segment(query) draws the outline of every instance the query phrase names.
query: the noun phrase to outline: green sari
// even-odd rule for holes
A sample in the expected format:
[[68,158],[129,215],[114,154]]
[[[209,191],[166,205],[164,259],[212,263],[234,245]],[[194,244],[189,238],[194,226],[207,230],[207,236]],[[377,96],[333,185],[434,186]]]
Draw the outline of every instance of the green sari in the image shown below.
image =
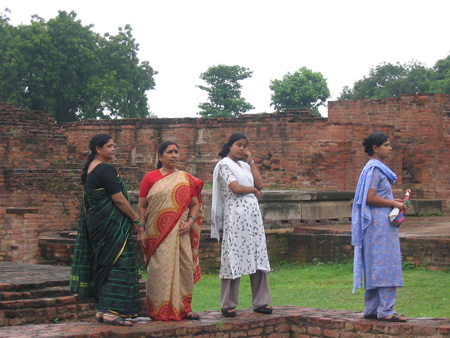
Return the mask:
[[[104,188],[95,191],[88,196],[84,191],[79,223],[78,232],[73,261],[70,283],[70,290],[74,293],[78,294],[78,298],[83,299],[95,298],[96,302],[96,308],[109,311],[123,317],[136,317],[140,311],[138,271],[130,231],[130,219],[118,209]],[[118,176],[123,195],[129,200],[124,181]]]

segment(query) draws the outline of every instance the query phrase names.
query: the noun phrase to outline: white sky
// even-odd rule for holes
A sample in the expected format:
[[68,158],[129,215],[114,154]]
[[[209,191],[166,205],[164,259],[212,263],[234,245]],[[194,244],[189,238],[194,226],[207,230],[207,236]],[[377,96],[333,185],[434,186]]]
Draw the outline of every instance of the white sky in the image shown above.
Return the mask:
[[[272,112],[270,80],[280,79],[288,72],[292,73],[304,66],[326,77],[332,100],[336,100],[345,85],[352,87],[353,83],[369,73],[370,68],[383,62],[402,63],[417,60],[429,67],[433,67],[437,60],[446,58],[450,51],[450,1],[446,0],[380,0],[376,1],[360,0],[229,0],[225,1],[207,0],[130,0],[126,1],[82,0],[0,0],[0,12],[9,7],[11,24],[29,24],[33,13],[47,20],[57,16],[58,10],[75,11],[83,25],[94,24],[93,31],[103,34],[107,32],[113,35],[118,34],[118,28],[130,23],[133,36],[139,44],[138,56],[141,62],[145,60],[159,73],[155,76],[156,88],[147,94],[151,111],[159,117],[198,117],[198,104],[206,101],[206,93],[195,86],[203,83],[199,76],[211,66],[220,64],[245,66],[253,71],[253,77],[241,82],[243,97],[256,108],[249,113]],[[326,110],[321,110],[323,115],[327,115]]]

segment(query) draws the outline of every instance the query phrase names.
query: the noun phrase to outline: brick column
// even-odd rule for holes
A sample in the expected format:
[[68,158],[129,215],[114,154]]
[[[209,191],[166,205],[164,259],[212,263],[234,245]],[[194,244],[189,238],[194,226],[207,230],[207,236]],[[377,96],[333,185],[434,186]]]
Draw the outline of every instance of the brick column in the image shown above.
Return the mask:
[[37,264],[38,262],[38,242],[39,212],[37,208],[0,208],[0,261]]

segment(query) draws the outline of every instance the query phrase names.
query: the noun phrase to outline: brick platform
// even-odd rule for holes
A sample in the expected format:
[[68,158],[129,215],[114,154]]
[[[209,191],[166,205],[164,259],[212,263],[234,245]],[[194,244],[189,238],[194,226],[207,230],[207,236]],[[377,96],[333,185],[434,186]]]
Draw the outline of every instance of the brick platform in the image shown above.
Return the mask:
[[328,337],[345,338],[368,337],[448,337],[450,333],[450,319],[428,318],[419,318],[411,319],[406,323],[388,323],[363,319],[360,313],[344,311],[287,306],[288,307],[274,307],[274,314],[270,315],[255,314],[250,310],[237,310],[237,318],[224,318],[219,311],[199,312],[201,321],[161,322],[154,322],[145,318],[138,318],[132,327],[119,327],[102,324],[83,322],[62,324],[28,325],[17,327],[0,328],[0,336],[4,338],[49,337],[94,338],[108,337],[127,338],[160,337],[199,337],[203,338],[224,337],[260,337],[283,338]]
[[363,319],[361,313],[341,310],[319,309],[292,306],[274,307],[274,313],[270,315],[257,314],[249,310],[238,310],[237,318],[226,318],[218,311],[199,312],[201,321],[161,322],[152,322],[149,318],[140,317],[136,319],[133,327],[119,327],[95,323],[93,303],[88,301],[80,301],[68,291],[68,279],[70,271],[68,267],[0,262],[0,327],[0,338],[49,337],[97,338],[108,337],[188,337],[210,338],[215,337],[261,337],[284,338],[327,337],[346,338],[367,337],[450,337],[450,318],[414,318],[405,323],[389,323]]

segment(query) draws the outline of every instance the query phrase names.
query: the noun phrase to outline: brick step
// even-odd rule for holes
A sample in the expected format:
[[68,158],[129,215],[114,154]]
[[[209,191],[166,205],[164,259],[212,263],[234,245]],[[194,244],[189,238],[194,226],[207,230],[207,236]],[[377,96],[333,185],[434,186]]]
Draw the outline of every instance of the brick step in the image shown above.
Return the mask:
[[0,292],[0,310],[2,307],[2,303],[6,301],[6,302],[18,300],[23,300],[45,298],[51,298],[69,296],[73,295],[69,290],[68,286],[61,286],[47,287],[42,289],[26,291],[18,292]]
[[75,295],[70,294],[66,296],[48,297],[43,298],[21,299],[0,301],[0,310],[14,310],[33,309],[63,306],[76,303],[77,299]]
[[69,281],[68,279],[66,280],[61,280],[47,281],[39,283],[35,283],[31,282],[27,283],[22,282],[17,284],[10,284],[8,283],[0,284],[0,294],[4,293],[5,292],[20,292],[24,291],[25,292],[31,290],[37,290],[50,287],[60,286],[64,286],[69,285]]
[[[57,299],[41,299],[40,303],[37,302],[29,303],[35,307],[18,307],[11,303],[11,308],[1,309],[0,312],[0,327],[5,326],[10,326],[32,324],[40,324],[66,322],[79,321],[94,318],[95,316],[95,304],[92,302],[81,302],[76,300],[75,296]],[[36,306],[38,305],[46,305],[44,306]]]
[[38,240],[40,244],[41,243],[64,244],[74,244],[76,239],[77,234],[76,230],[75,232],[65,232],[64,235],[66,236],[58,236],[60,237],[52,236],[39,236]]
[[39,260],[39,264],[62,265],[69,266],[72,264],[73,254],[75,248],[75,244],[77,233],[76,231],[66,231],[57,236],[39,236],[38,241],[39,252],[40,254]]
[[71,231],[63,231],[59,232],[59,237],[65,238],[76,239],[77,235],[77,231],[75,230]]
[[[48,299],[63,301],[69,298],[77,298],[69,289],[69,281],[66,286],[58,287],[49,287],[41,289],[18,292],[0,292],[0,310],[2,309],[28,307],[45,307]],[[140,294],[141,298],[145,297],[146,289],[145,280],[140,280],[139,283]]]
[[[35,285],[31,285],[29,290],[24,289],[19,292],[9,291],[0,292],[0,327],[17,325],[53,323],[79,321],[85,320],[90,321],[94,320],[95,316],[95,304],[92,299],[86,300],[81,300],[74,294],[69,291],[69,281],[65,280],[63,286],[40,287],[41,283]],[[140,288],[140,298],[143,311],[145,311],[145,300],[146,294],[145,285],[145,281],[141,280],[139,284]],[[18,286],[10,285],[9,289],[14,289]]]

